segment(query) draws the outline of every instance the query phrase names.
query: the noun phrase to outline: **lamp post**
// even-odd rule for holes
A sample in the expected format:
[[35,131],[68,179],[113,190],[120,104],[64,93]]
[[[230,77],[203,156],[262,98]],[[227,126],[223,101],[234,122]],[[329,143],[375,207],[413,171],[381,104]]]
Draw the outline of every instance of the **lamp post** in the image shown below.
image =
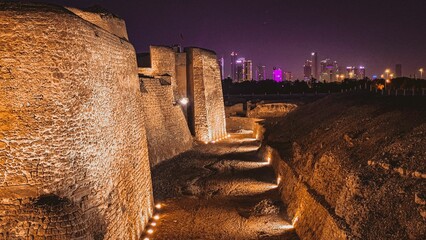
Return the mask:
[[420,79],[422,79],[422,75],[424,70],[423,68],[420,68],[419,71],[421,75]]

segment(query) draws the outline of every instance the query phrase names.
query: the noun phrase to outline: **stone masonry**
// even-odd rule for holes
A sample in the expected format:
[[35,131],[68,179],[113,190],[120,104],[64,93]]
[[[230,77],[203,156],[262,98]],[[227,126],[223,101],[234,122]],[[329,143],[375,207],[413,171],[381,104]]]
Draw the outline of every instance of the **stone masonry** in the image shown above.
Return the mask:
[[220,71],[215,52],[198,48],[188,48],[184,50],[187,52],[188,84],[188,91],[191,104],[188,114],[188,118],[194,120],[190,122],[190,127],[198,140],[206,142],[217,140],[226,136],[226,124],[221,82]]
[[81,18],[63,7],[39,4],[0,3],[0,200],[0,239],[138,239],[152,213],[153,199],[143,109],[143,99],[141,95],[134,47],[123,37],[105,30]]
[[143,102],[143,110],[147,135],[149,155],[151,166],[154,166],[162,161],[170,158],[190,149],[193,141],[191,134],[187,125],[185,117],[182,110],[182,106],[175,102],[172,87],[166,80],[159,78],[140,76]]
[[186,96],[190,100],[188,106],[184,109],[187,114],[187,118],[190,130],[197,140],[207,142],[217,140],[226,136],[226,126],[220,74],[220,70],[215,52],[199,48],[186,48],[183,53],[171,47],[159,46],[150,46],[150,54],[143,54],[141,58],[150,57],[139,62],[150,63],[144,66],[140,65],[139,73],[148,76],[165,79],[170,83],[173,89],[174,97],[176,101]]

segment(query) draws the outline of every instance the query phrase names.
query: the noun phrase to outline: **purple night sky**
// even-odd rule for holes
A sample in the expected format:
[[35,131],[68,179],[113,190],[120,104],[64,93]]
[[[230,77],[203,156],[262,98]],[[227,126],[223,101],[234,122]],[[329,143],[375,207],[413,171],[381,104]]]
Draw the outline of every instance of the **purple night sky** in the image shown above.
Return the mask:
[[44,0],[47,2],[83,8],[98,4],[124,19],[127,24],[129,37],[138,52],[147,51],[150,44],[161,45],[180,44],[184,46],[199,46],[217,51],[218,57],[225,57],[226,75],[229,74],[230,51],[235,51],[242,57],[253,60],[253,69],[260,64],[267,66],[267,77],[272,77],[272,66],[279,67],[285,71],[292,71],[295,77],[301,78],[303,71],[302,67],[306,59],[310,58],[310,51],[316,51],[319,55],[318,61],[328,57],[342,65],[366,66],[368,76],[382,73],[387,66],[393,70],[396,63],[402,63],[404,75],[414,74],[421,67],[426,67],[426,2],[422,0],[360,0],[356,1],[340,0],[317,1],[283,0],[211,0],[162,0],[142,1],[84,0],[80,1],[70,0]]

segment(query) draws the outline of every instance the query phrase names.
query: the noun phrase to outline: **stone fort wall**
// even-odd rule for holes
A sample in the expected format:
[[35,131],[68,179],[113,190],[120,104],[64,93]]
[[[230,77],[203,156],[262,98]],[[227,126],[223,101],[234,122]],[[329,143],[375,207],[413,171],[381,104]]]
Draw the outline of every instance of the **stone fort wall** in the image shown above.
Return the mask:
[[148,142],[148,149],[151,166],[155,166],[162,161],[170,158],[190,149],[192,146],[192,137],[186,122],[184,114],[182,110],[182,106],[176,103],[174,98],[172,86],[165,80],[160,78],[146,77],[140,76],[141,88],[142,89],[143,109]]
[[63,8],[49,5],[0,3],[0,199],[0,239],[137,239],[152,212],[153,201],[143,109],[143,99],[141,95],[134,48],[130,43],[92,24]]
[[198,141],[208,142],[217,140],[226,136],[226,125],[220,73],[220,69],[217,60],[216,54],[211,51],[198,48],[186,48],[184,52],[180,52],[171,47],[161,46],[150,46],[150,54],[141,54],[140,62],[144,64],[149,62],[148,66],[140,66],[139,73],[148,76],[161,77],[170,83],[172,87],[175,101],[183,97],[188,97],[190,101],[188,105],[184,110],[187,115],[188,125],[192,133]]
[[100,9],[94,9],[95,12],[83,11],[79,9],[68,7],[65,8],[87,21],[92,23],[105,30],[117,36],[128,40],[128,36],[125,21],[117,17],[110,13],[104,12]]
[[226,136],[226,125],[224,105],[221,82],[220,70],[215,53],[210,51],[198,48],[188,48],[184,50],[187,52],[188,93],[190,99],[191,105],[188,111],[188,117],[193,120],[190,125],[190,127],[198,140],[206,142],[217,140]]

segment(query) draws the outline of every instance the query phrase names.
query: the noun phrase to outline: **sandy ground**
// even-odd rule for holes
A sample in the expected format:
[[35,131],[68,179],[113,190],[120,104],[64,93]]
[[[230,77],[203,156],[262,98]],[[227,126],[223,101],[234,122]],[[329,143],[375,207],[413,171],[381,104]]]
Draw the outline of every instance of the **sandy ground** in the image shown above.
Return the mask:
[[254,140],[235,135],[231,138],[215,144],[199,145],[192,150],[155,167],[152,173],[155,199],[162,204],[162,208],[157,211],[161,219],[155,221],[156,226],[152,227],[153,233],[147,236],[151,239],[291,239],[299,239],[285,214],[285,208],[280,200],[275,177],[272,169],[268,164],[257,157],[257,150],[260,143]]

